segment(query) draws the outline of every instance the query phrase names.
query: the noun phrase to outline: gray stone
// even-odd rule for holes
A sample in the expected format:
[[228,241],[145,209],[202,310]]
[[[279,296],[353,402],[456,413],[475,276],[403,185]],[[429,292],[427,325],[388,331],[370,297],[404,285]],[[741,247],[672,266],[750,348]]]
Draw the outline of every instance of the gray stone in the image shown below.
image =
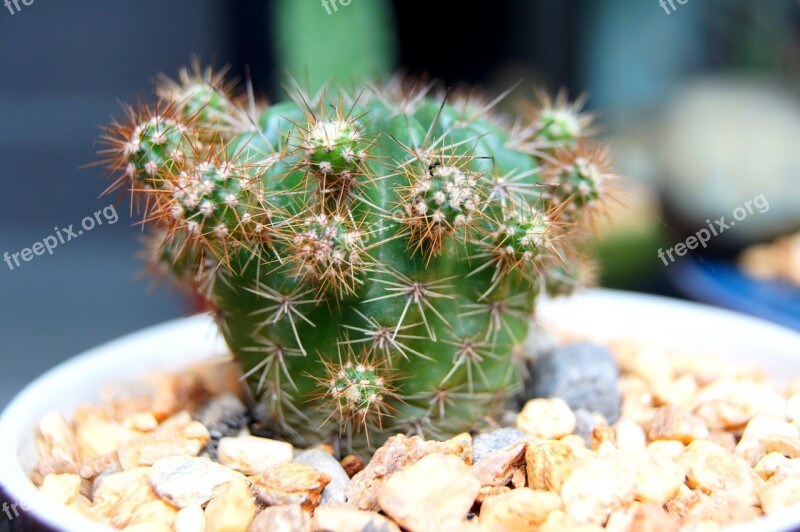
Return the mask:
[[332,480],[323,491],[322,494],[321,504],[332,502],[346,502],[345,490],[350,480],[350,478],[338,460],[326,452],[316,449],[310,449],[301,453],[295,457],[294,462],[306,464],[330,476]]
[[479,434],[473,438],[473,463],[477,463],[490,452],[505,448],[526,438],[526,433],[519,429],[509,427],[495,430],[491,432]]
[[194,417],[203,424],[209,431],[211,437],[205,451],[211,459],[216,459],[219,441],[223,438],[237,436],[248,423],[247,408],[235,394],[229,393],[212,398]]
[[597,421],[593,418],[592,413],[584,409],[578,409],[574,411],[576,419],[576,426],[574,433],[582,438],[586,442],[587,447],[591,448],[592,432]]
[[613,357],[609,350],[602,346],[588,343],[576,343],[560,347],[540,354],[533,369],[533,375],[526,385],[525,399],[558,397],[562,399],[574,410],[583,409],[589,412],[600,412],[611,425],[619,418],[621,400],[618,385],[619,370]]

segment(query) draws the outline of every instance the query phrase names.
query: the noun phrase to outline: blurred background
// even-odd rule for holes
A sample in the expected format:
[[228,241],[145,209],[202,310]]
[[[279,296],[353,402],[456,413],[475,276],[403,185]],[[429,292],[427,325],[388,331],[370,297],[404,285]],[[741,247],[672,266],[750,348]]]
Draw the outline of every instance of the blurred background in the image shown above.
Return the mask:
[[[800,4],[793,0],[690,0],[684,3],[654,0],[509,0],[478,1],[396,0],[80,0],[52,2],[36,0],[18,10],[0,5],[0,254],[17,252],[109,205],[111,198],[101,197],[103,169],[85,166],[97,160],[99,126],[120,110],[119,103],[152,94],[155,73],[173,75],[195,55],[218,66],[230,65],[232,77],[251,78],[256,92],[278,100],[288,73],[315,86],[332,77],[342,81],[363,76],[384,76],[398,70],[440,80],[444,87],[470,83],[496,94],[523,79],[507,101],[532,96],[534,87],[589,94],[588,110],[596,111],[624,178],[610,222],[597,230],[603,286],[695,299],[754,314],[800,330],[800,107]],[[117,224],[107,223],[13,270],[0,262],[0,407],[36,375],[78,352],[144,326],[193,312],[193,302],[140,274],[141,264],[136,258],[138,229],[122,202]],[[729,230],[670,264],[657,256],[724,215],[730,223],[736,209],[759,197],[754,211]]]

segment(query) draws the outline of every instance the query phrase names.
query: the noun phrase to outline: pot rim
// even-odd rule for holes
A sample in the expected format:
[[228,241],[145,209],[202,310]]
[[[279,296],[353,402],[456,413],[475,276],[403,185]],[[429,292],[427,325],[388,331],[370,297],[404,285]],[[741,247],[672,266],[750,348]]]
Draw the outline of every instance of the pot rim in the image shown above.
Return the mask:
[[[105,532],[113,529],[92,521],[61,505],[53,503],[33,485],[28,475],[35,460],[35,428],[42,416],[56,408],[68,417],[78,403],[98,399],[100,383],[125,379],[129,381],[150,371],[178,371],[192,364],[229,354],[210,314],[203,314],[185,318],[180,318],[127,335],[87,351],[56,366],[26,386],[0,414],[0,485],[11,503],[21,503],[27,506],[26,515],[53,529],[92,532]],[[600,342],[620,337],[620,331],[635,331],[636,336],[659,345],[709,346],[734,359],[756,359],[774,376],[785,376],[786,365],[794,361],[795,372],[800,375],[800,334],[784,327],[737,313],[700,304],[656,296],[602,289],[592,289],[567,298],[542,301],[537,312],[537,322],[547,328],[573,332]],[[800,506],[795,506],[759,520],[732,527],[728,531],[751,530],[778,531],[791,530],[800,525]],[[664,327],[665,316],[681,322],[681,337],[675,338],[674,328]],[[69,400],[54,403],[53,391],[69,390]],[[85,382],[81,388],[64,384]],[[760,347],[754,357],[753,345],[756,341]],[[748,347],[741,340],[755,338]],[[714,330],[723,334],[709,335]],[[142,357],[148,362],[142,367]]]

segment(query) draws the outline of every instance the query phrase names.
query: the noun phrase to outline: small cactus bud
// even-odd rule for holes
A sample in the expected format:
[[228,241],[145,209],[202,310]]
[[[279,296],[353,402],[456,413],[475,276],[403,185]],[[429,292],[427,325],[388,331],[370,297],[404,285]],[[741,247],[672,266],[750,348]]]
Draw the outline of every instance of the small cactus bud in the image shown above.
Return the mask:
[[339,214],[329,215],[322,213],[306,216],[291,229],[296,232],[290,237],[291,241],[288,246],[287,258],[298,276],[315,286],[322,292],[329,290],[347,293],[354,292],[365,267],[364,237],[362,233],[352,221]]
[[211,67],[203,69],[197,61],[191,67],[180,70],[179,81],[174,81],[164,76],[160,77],[157,88],[159,97],[164,101],[174,105],[182,120],[203,126],[206,137],[213,141],[213,136],[223,134],[226,129],[246,119],[244,114],[232,101],[230,94],[234,84],[225,84],[225,70],[215,73]]
[[410,244],[416,249],[421,249],[429,256],[438,254],[442,251],[445,239],[460,230],[466,232],[481,217],[484,204],[484,194],[480,176],[469,170],[469,159],[461,161],[453,157],[429,161],[425,159],[407,170],[409,185],[403,196],[404,223],[411,229]]
[[580,145],[576,151],[569,151],[559,150],[557,154],[557,163],[549,170],[548,184],[554,188],[551,204],[558,213],[558,219],[565,222],[579,221],[583,215],[591,215],[608,195],[608,189],[615,178],[614,174],[609,170],[610,164],[608,153],[603,149],[593,149]]
[[567,99],[566,91],[561,91],[554,100],[545,93],[539,93],[540,104],[536,106],[529,106],[528,113],[531,119],[531,144],[545,150],[560,147],[572,148],[579,141],[593,134],[590,128],[593,119],[591,115],[580,113],[586,98],[580,98],[571,104]]

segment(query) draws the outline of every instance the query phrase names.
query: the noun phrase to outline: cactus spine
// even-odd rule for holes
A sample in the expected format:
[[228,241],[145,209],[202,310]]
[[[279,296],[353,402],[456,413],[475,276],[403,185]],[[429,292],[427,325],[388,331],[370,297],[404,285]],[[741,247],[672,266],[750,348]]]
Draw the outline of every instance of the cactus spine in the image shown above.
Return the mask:
[[293,86],[289,101],[272,105],[234,98],[219,76],[196,68],[175,82],[162,83],[157,106],[137,108],[106,130],[107,159],[117,178],[109,189],[130,191],[146,222],[155,229],[152,261],[169,265],[176,278],[200,290],[213,306],[228,344],[241,363],[261,419],[277,432],[303,443],[341,434],[352,447],[363,449],[378,434],[400,431],[442,436],[471,428],[494,412],[521,383],[521,348],[538,293],[567,293],[583,280],[584,261],[577,251],[588,217],[601,203],[611,176],[605,152],[587,141],[589,118],[561,97],[528,107],[513,124],[494,112],[495,104],[467,94],[450,97],[395,79],[383,85],[368,84],[354,92],[326,90],[311,95]]

